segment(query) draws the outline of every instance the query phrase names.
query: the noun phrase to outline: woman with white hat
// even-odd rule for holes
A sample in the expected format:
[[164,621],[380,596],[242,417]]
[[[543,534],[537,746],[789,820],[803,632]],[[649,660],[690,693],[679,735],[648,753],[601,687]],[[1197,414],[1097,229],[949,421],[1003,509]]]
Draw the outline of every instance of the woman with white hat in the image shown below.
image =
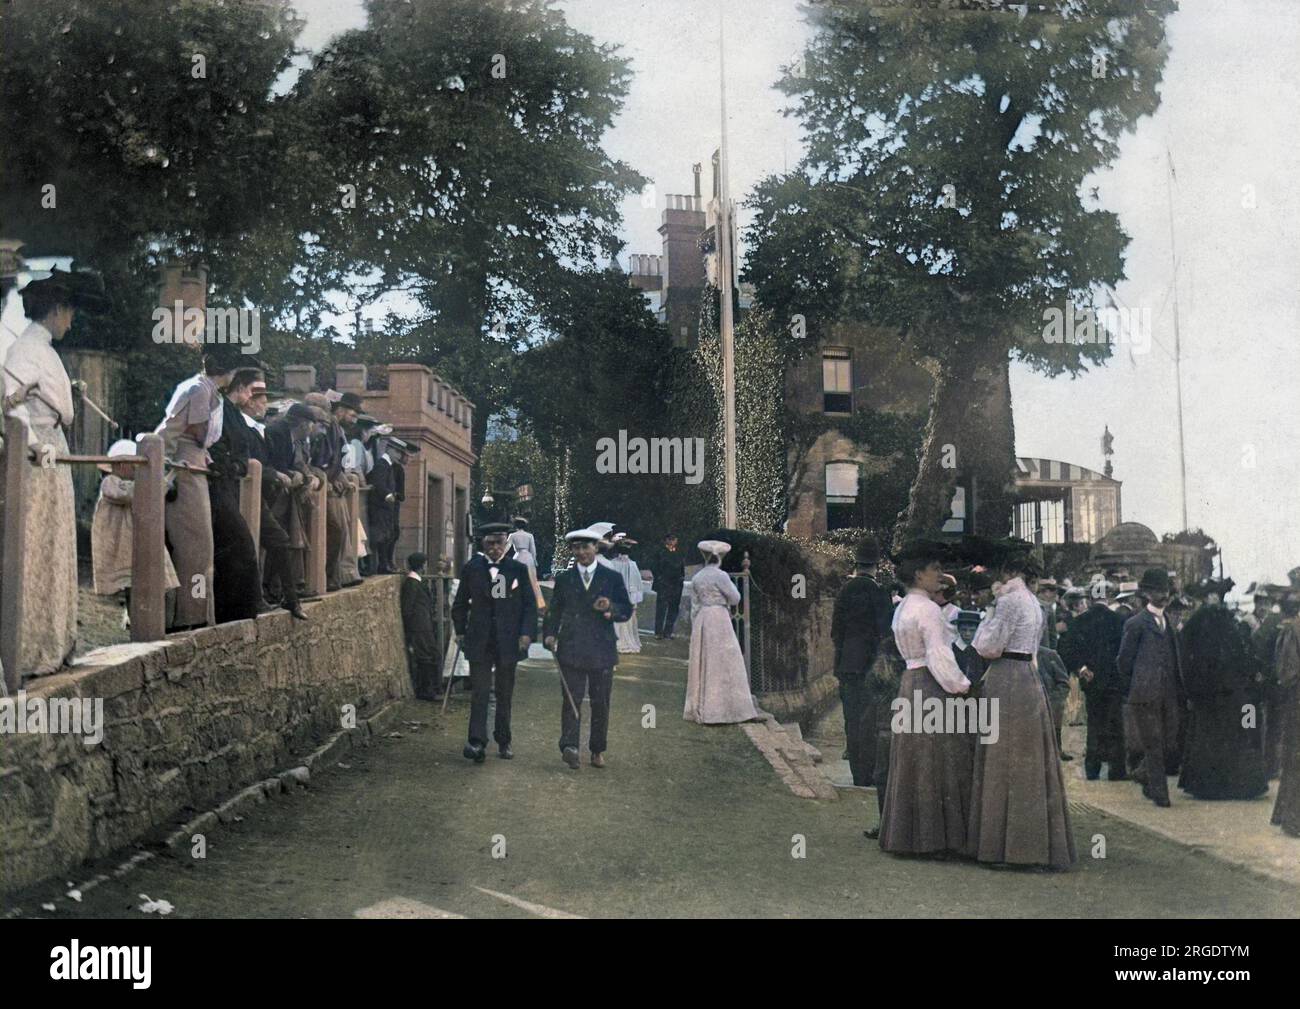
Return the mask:
[[697,544],[705,560],[704,567],[691,579],[692,625],[689,667],[684,719],[704,724],[730,724],[763,718],[752,696],[743,656],[730,617],[730,608],[740,602],[741,594],[721,567],[722,558],[730,551],[730,545],[724,541],[706,540]]

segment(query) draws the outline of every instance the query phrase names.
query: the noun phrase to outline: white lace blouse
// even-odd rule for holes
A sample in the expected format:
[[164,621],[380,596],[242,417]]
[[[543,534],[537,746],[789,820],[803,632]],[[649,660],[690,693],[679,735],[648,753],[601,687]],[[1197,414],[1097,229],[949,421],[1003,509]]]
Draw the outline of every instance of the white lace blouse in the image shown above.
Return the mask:
[[946,622],[940,609],[922,589],[910,589],[894,612],[892,627],[899,652],[906,661],[907,669],[926,668],[940,686],[948,693],[962,693],[969,689],[970,683],[956,663]]

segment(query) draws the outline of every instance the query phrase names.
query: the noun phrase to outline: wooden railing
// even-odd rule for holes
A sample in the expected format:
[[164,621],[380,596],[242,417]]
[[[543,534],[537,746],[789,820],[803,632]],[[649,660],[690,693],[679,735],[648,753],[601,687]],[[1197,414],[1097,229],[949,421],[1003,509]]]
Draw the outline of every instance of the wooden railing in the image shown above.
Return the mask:
[[[4,576],[0,591],[0,661],[3,665],[5,685],[11,694],[21,685],[23,671],[19,667],[23,618],[34,596],[25,591],[32,574],[25,570],[24,546],[33,467],[109,463],[136,467],[132,500],[133,547],[130,604],[131,641],[161,640],[166,634],[165,567],[165,476],[168,469],[180,469],[207,476],[208,471],[165,461],[162,438],[150,433],[138,439],[137,454],[128,456],[57,454],[43,446],[36,450],[28,447],[28,427],[21,418],[9,417],[5,419],[4,506],[0,559]],[[307,593],[321,595],[326,592],[326,488],[323,481],[314,495],[307,535],[305,577]],[[261,463],[249,459],[248,470],[240,485],[240,510],[257,547],[260,542],[261,490]]]

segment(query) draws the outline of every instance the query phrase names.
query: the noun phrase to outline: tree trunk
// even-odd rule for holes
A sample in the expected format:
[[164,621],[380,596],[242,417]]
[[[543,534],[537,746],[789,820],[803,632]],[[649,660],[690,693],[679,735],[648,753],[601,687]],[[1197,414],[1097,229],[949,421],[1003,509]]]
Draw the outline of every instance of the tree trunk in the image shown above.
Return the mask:
[[1009,362],[1004,349],[990,350],[985,360],[968,358],[941,365],[935,381],[919,472],[910,492],[909,503],[896,532],[895,546],[917,535],[937,535],[950,515],[954,491],[959,483],[968,486],[966,531],[996,538],[1009,534],[1014,503],[1015,450],[1009,379]]

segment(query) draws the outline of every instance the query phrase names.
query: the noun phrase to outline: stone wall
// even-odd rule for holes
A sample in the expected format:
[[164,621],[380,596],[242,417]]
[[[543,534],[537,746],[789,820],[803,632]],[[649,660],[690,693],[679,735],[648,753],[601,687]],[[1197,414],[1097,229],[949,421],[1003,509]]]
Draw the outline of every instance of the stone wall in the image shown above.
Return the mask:
[[356,725],[410,690],[402,639],[397,577],[382,577],[308,604],[309,621],[295,622],[283,611],[170,637],[162,642],[113,646],[87,654],[68,672],[27,682],[27,699],[86,698],[103,700],[103,740],[90,747],[77,735],[7,734],[0,736],[0,892],[10,892],[54,875],[66,875],[80,863],[176,827],[196,811],[210,810],[229,794],[288,766],[341,726],[345,704],[355,706]]

